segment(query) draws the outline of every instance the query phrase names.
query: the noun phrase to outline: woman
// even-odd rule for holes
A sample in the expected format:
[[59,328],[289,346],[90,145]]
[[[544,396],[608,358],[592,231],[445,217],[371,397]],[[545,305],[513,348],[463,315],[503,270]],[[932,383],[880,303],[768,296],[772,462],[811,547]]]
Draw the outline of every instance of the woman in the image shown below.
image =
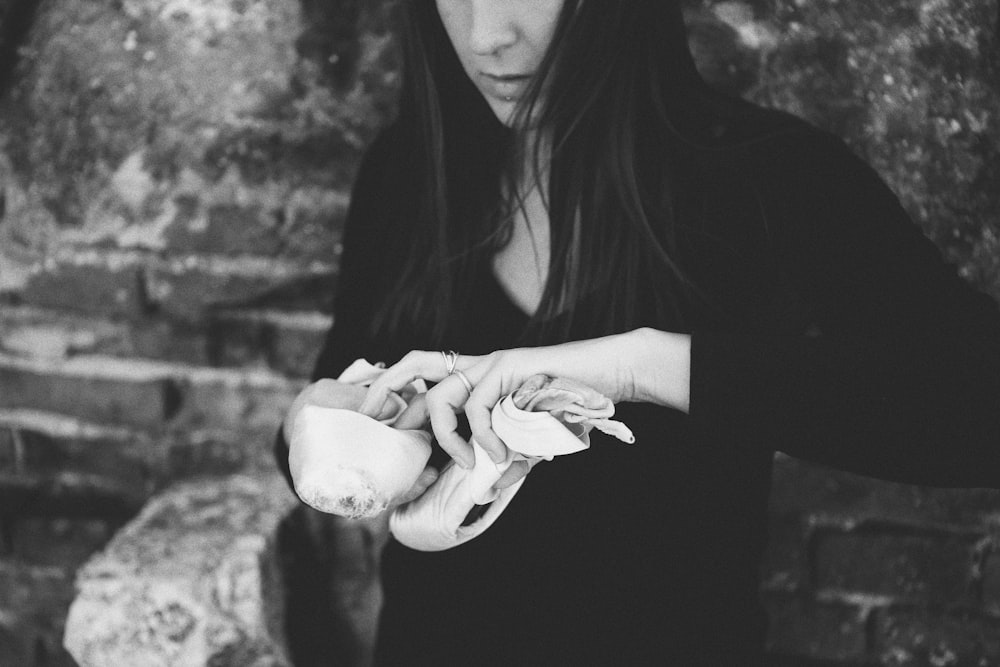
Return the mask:
[[[334,325],[317,363],[315,377],[335,377],[355,357],[393,364],[370,390],[363,410],[373,414],[387,394],[419,376],[437,384],[405,416],[411,427],[428,421],[442,450],[466,467],[473,462],[456,413],[467,414],[472,436],[498,461],[507,449],[490,428],[489,408],[536,372],[573,378],[611,397],[638,440],[632,448],[596,437],[589,451],[538,466],[495,525],[467,545],[439,553],[415,553],[390,540],[381,562],[385,597],[377,649],[378,664],[665,664],[760,665],[766,622],[756,597],[773,451],[777,450],[860,473],[909,483],[996,487],[1000,473],[1000,313],[994,301],[968,288],[906,217],[892,193],[840,141],[784,114],[759,109],[709,91],[694,70],[677,4],[666,0],[411,0],[406,3],[406,73],[399,119],[373,144],[360,169],[349,218]],[[439,350],[459,349],[458,371],[450,376]],[[523,464],[498,483],[507,486],[528,472]]]

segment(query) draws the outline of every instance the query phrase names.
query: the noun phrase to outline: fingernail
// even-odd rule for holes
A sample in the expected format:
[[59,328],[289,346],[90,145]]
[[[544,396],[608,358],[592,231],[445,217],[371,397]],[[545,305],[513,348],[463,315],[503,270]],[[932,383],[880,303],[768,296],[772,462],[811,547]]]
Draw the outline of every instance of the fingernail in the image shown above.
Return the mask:
[[488,453],[493,463],[498,465],[504,462],[506,458],[506,456],[493,451],[489,451]]
[[474,463],[470,463],[460,458],[455,459],[456,463],[460,467],[465,470],[470,470],[474,467]]

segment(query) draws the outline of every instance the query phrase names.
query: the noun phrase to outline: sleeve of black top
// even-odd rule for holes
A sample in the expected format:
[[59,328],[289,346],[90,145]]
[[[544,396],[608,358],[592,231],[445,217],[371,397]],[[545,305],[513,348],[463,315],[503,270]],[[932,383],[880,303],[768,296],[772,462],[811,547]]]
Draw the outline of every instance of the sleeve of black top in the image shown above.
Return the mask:
[[[336,377],[356,358],[367,358],[374,363],[380,360],[368,357],[374,353],[366,328],[371,319],[375,303],[375,296],[372,291],[381,255],[378,241],[382,221],[378,211],[380,198],[385,196],[382,186],[390,142],[389,130],[379,136],[364,155],[354,182],[351,199],[345,224],[344,237],[333,310],[333,322],[315,363],[311,380]],[[291,478],[288,461],[288,446],[279,427],[274,449],[277,465],[291,485]]]
[[823,135],[787,141],[759,167],[760,173],[779,173],[778,177],[757,180],[761,208],[765,213],[776,265],[815,316],[814,335],[750,335],[732,332],[695,332],[692,337],[690,416],[746,435],[749,442],[853,472],[901,482],[952,487],[1000,487],[1000,311],[995,301],[969,287],[909,218],[894,195],[872,170],[837,139]]

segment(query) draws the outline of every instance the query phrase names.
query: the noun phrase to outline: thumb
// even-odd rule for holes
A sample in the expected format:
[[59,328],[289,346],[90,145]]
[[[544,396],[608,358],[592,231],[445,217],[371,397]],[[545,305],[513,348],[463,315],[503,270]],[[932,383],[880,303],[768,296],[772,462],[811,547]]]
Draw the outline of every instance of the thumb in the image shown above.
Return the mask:
[[427,466],[410,489],[397,500],[396,504],[401,505],[412,501],[421,496],[437,479],[439,474],[437,470],[431,466]]
[[429,422],[429,414],[426,402],[426,394],[418,394],[399,415],[393,424],[393,427],[401,430],[420,429],[424,428]]
[[511,486],[521,479],[526,476],[532,467],[528,460],[516,460],[511,464],[494,485],[494,489],[501,490]]

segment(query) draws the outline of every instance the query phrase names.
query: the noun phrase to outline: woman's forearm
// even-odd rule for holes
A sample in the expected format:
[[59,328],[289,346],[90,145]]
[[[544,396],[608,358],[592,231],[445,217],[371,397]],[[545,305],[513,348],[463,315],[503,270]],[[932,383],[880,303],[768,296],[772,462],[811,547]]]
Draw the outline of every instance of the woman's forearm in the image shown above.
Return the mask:
[[690,401],[691,335],[662,331],[650,328],[641,328],[625,334],[625,362],[632,370],[634,381],[634,400],[673,408],[688,413]]

